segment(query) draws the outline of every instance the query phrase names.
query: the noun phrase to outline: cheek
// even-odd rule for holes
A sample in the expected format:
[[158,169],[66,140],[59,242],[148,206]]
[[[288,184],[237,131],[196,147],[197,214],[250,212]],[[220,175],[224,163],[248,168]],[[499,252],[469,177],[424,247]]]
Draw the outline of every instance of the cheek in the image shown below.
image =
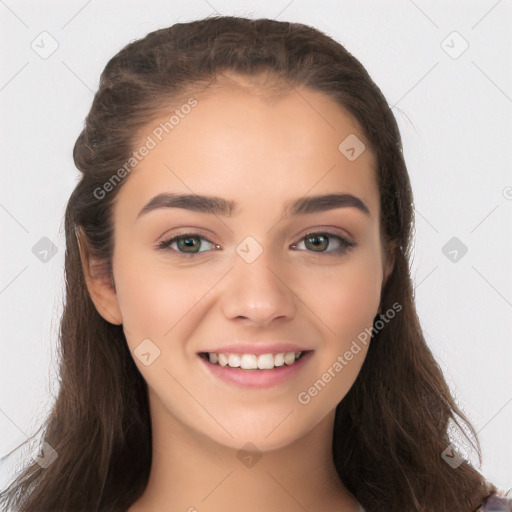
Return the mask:
[[304,294],[302,298],[308,305],[323,321],[330,331],[344,339],[348,336],[355,336],[362,329],[372,324],[374,318],[377,312],[380,300],[380,294],[382,279],[382,270],[380,259],[375,254],[359,252],[355,254],[343,265],[321,269],[311,274],[303,282],[301,288]]
[[119,256],[114,255],[113,267],[114,265],[117,298],[123,318],[123,324],[130,345],[143,338],[162,339],[163,335],[173,326],[175,313],[182,303],[182,294],[179,289],[179,284],[163,277],[160,265],[154,263],[150,264],[143,256],[131,248],[123,250],[119,248]]
[[320,318],[325,338],[325,344],[312,375],[308,381],[309,385],[298,398],[300,404],[309,403],[314,404],[309,412],[316,416],[324,415],[326,410],[332,410],[344,398],[356,379],[360,371],[368,350],[368,334],[379,306],[382,277],[382,269],[379,256],[369,251],[366,253],[360,252],[344,265],[334,267],[323,275],[319,271],[314,280],[304,280],[305,297],[312,298],[306,305]]
[[145,338],[149,338],[155,341],[160,347],[164,347],[175,332],[189,325],[200,305],[202,299],[219,278],[217,274],[199,266],[188,270],[173,268],[173,263],[163,259],[156,261],[154,257],[148,258],[147,253],[131,248],[118,253],[123,255],[114,259],[114,263],[117,297],[123,318],[123,325],[131,348]]

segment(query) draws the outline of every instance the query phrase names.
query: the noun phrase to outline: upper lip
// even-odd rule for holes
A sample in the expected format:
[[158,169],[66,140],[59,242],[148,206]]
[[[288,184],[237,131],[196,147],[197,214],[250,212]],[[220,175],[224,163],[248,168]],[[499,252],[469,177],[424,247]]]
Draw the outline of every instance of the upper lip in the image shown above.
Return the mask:
[[259,355],[271,353],[273,354],[295,352],[302,352],[311,350],[295,343],[279,343],[265,344],[262,342],[258,343],[242,343],[219,346],[209,349],[199,351],[199,353],[222,353],[227,354],[231,353],[236,354],[250,354]]

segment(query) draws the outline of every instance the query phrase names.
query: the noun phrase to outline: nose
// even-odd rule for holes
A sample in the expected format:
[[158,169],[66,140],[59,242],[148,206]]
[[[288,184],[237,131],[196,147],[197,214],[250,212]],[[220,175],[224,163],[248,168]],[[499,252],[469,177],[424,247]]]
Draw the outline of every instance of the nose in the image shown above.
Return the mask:
[[249,325],[265,327],[273,323],[290,321],[296,314],[297,303],[298,299],[295,293],[290,271],[287,271],[272,258],[268,251],[264,250],[256,260],[250,263],[237,255],[234,261],[234,269],[228,274],[222,293],[222,308],[226,318],[242,321]]

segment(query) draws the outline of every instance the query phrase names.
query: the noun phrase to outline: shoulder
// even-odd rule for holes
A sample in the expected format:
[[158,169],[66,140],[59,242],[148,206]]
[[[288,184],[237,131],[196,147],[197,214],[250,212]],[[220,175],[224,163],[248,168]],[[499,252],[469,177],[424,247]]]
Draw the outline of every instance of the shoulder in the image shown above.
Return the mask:
[[508,497],[503,492],[498,494],[493,494],[484,500],[483,504],[474,512],[512,512],[512,498]]

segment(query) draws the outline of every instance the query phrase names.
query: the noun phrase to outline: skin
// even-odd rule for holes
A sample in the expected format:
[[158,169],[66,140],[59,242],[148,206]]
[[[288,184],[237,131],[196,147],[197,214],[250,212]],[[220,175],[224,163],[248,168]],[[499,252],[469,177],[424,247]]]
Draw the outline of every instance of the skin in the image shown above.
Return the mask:
[[[291,90],[278,97],[260,87],[253,87],[242,77],[224,78],[207,93],[195,96],[199,103],[137,166],[123,184],[115,201],[113,271],[115,291],[103,280],[86,274],[89,291],[97,309],[109,323],[122,324],[130,351],[148,387],[153,436],[153,459],[149,483],[142,497],[128,511],[133,512],[179,511],[276,510],[283,512],[310,510],[354,512],[359,504],[340,482],[332,460],[332,436],[335,408],[356,380],[368,348],[364,347],[306,406],[298,402],[297,395],[312,386],[365,328],[370,328],[379,308],[381,290],[394,264],[382,248],[379,221],[379,196],[375,173],[376,160],[369,147],[354,161],[349,161],[337,147],[351,133],[366,141],[355,120],[329,97],[306,88]],[[224,383],[206,371],[196,352],[238,340],[290,340],[315,350],[307,364],[288,381],[268,389],[245,389]],[[238,202],[236,215],[226,217],[175,208],[162,208],[136,218],[143,205],[160,192],[212,195]],[[350,192],[368,205],[369,215],[350,207],[282,219],[284,203],[300,196]],[[192,258],[177,249],[157,250],[155,245],[181,231],[204,235],[200,252]],[[306,234],[327,229],[358,244],[349,251],[336,255],[337,239],[332,237],[327,252],[317,252],[303,241]],[[234,249],[249,235],[264,249],[261,255],[249,265]],[[133,352],[146,337],[160,349],[160,356],[146,367]],[[237,452],[249,442],[256,446],[262,458],[250,468],[237,459]],[[170,118],[167,113],[140,133],[142,142],[161,121]],[[222,247],[218,251],[207,240]],[[302,241],[295,250],[289,246]]]

